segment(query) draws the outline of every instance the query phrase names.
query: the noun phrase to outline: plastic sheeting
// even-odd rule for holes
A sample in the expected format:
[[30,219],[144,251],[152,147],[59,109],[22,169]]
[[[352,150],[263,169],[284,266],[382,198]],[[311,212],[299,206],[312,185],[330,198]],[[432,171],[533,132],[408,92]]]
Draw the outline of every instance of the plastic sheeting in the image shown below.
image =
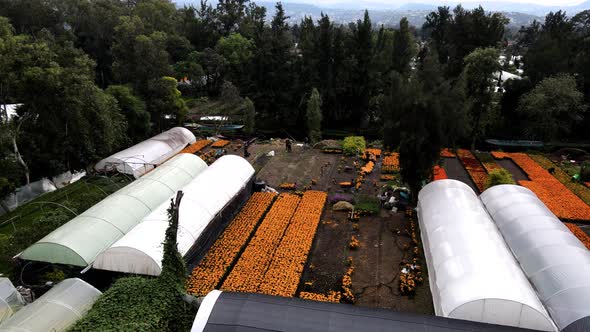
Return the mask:
[[[220,158],[182,189],[184,193],[180,207],[179,216],[179,226],[177,238],[178,250],[182,255],[186,254],[210,225],[218,214],[247,186],[254,173],[253,167],[244,159],[238,156],[228,155]],[[167,210],[171,202],[167,200],[144,219],[140,224],[97,257],[93,264],[93,268],[137,274],[152,275],[159,275],[161,271],[161,262],[163,255],[163,244],[168,223]]]
[[347,332],[370,331],[405,332],[412,331],[432,332],[473,331],[486,332],[531,331],[518,328],[487,324],[469,321],[422,315],[411,313],[341,304],[310,301],[294,298],[277,297],[259,294],[237,293],[222,292],[214,290],[205,297],[200,306],[190,332],[270,332],[274,331],[289,332]]
[[558,327],[562,329],[579,320],[590,317],[590,252],[569,230],[538,198],[533,192],[526,188],[513,185],[501,185],[493,187],[482,193],[481,198],[489,212],[523,270],[535,288],[541,300],[547,308]]
[[198,156],[183,153],[176,156],[153,171],[116,192],[60,227],[28,248],[20,255],[21,259],[88,267],[96,257],[100,253],[126,234],[178,190],[190,182],[200,173],[208,167]]
[[88,311],[96,300],[102,293],[95,288],[84,281],[77,278],[73,278],[62,281],[34,302],[26,306],[15,314],[0,326],[0,332],[32,332],[49,331],[56,332],[65,331]]
[[554,331],[555,327],[549,316],[517,262],[510,252],[499,231],[472,189],[462,182],[451,180],[440,180],[428,184],[419,193],[418,213],[421,233],[429,274],[429,278],[436,314],[439,316],[549,331]]
[[25,302],[10,280],[7,278],[0,278],[0,324],[11,316],[21,308],[25,303]]
[[196,141],[195,137],[188,129],[180,127],[176,127],[162,133],[122,151],[116,153],[98,162],[95,166],[96,171],[118,171],[118,172],[132,175],[137,178],[151,170],[171,157],[178,153],[188,145]]

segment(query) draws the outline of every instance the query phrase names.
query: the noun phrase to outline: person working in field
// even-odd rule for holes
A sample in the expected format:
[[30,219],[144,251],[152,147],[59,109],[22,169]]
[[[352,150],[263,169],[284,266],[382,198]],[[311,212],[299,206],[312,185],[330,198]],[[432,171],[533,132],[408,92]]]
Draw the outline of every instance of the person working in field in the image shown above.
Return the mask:
[[287,138],[285,142],[286,147],[286,151],[288,152],[292,152],[292,145],[291,140]]

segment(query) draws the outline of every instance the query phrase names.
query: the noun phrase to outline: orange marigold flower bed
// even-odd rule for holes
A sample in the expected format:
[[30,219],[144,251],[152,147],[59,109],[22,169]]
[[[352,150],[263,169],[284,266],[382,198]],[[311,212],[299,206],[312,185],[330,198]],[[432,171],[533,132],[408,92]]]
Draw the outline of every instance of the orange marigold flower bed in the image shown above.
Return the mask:
[[395,180],[395,176],[393,175],[388,174],[384,175],[381,175],[380,178],[381,181],[391,181]]
[[399,153],[398,153],[393,152],[390,156],[386,156],[383,160],[382,169],[382,173],[391,173],[398,172],[399,170]]
[[353,183],[351,182],[341,182],[338,184],[342,187],[352,187],[353,185]]
[[193,154],[200,151],[210,144],[211,144],[212,140],[199,140],[194,143],[186,147],[182,150],[181,149],[180,153],[186,153]]
[[226,140],[219,140],[215,142],[211,145],[214,148],[222,148],[230,144],[230,141]]
[[327,193],[319,191],[306,191],[303,196],[295,213],[280,243],[275,252],[271,263],[264,276],[263,280],[258,289],[259,293],[288,297],[293,297],[295,294],[317,230],[327,196]]
[[374,163],[373,161],[369,161],[366,165],[361,168],[360,172],[363,176],[364,175],[368,174],[372,172],[374,168]]
[[203,296],[218,286],[220,281],[228,272],[233,262],[237,259],[238,255],[247,242],[251,234],[262,217],[272,203],[276,195],[272,193],[266,193],[256,192],[252,196],[214,244],[200,263],[195,268],[187,281],[187,289],[189,293],[199,296]]
[[221,287],[222,290],[240,292],[257,292],[266,272],[272,261],[275,252],[301,200],[300,196],[292,194],[282,193],[277,199],[265,217],[249,243]]
[[571,223],[565,223],[565,224],[576,237],[590,250],[590,236],[589,236],[576,225]]
[[312,300],[322,302],[326,302],[339,303],[341,298],[341,292],[331,291],[329,291],[328,294],[322,294],[307,292],[301,292],[299,295],[300,298],[308,300]]
[[590,221],[590,207],[558,180],[525,153],[516,153],[492,152],[493,157],[498,159],[507,158],[512,159],[529,177],[531,181],[519,181],[519,184],[533,191],[547,206],[558,218],[563,219],[571,220]]
[[433,180],[435,181],[439,180],[448,179],[448,177],[446,171],[441,167],[437,165],[436,165],[433,170]]
[[440,155],[441,157],[445,157],[452,158],[456,157],[456,154],[451,151],[450,149],[446,148],[445,148],[441,150]]
[[365,148],[364,155],[365,159],[368,159],[370,155],[373,155],[376,159],[380,158],[382,153],[381,149],[371,148],[367,148],[366,150]]
[[281,183],[279,187],[280,189],[289,190],[295,190],[296,188],[296,184],[294,183]]
[[468,173],[480,192],[483,192],[485,189],[485,183],[487,180],[487,173],[486,171],[479,161],[469,150],[459,149],[457,151],[457,155],[461,161]]

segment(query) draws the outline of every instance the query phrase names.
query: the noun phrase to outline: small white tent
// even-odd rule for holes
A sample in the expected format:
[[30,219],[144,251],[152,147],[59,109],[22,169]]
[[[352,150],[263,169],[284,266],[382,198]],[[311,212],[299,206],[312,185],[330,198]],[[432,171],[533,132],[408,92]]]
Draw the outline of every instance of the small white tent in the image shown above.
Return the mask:
[[176,127],[151,138],[122,151],[116,153],[98,162],[95,166],[96,171],[119,171],[117,172],[133,175],[136,179],[178,153],[188,145],[196,141],[195,137],[188,129],[180,127]]
[[102,293],[92,286],[80,279],[76,278],[70,278],[62,281],[34,302],[26,306],[0,325],[0,332],[35,332],[46,331],[59,332],[67,330],[70,326],[83,316],[92,306],[96,300]]
[[[179,226],[177,240],[179,252],[185,256],[225,207],[247,187],[254,174],[254,169],[245,159],[231,154],[220,158],[182,189],[184,195],[181,202],[179,214]],[[106,270],[148,275],[159,275],[161,271],[161,263],[163,255],[163,244],[168,223],[167,209],[170,205],[170,200],[166,200],[131,231],[98,256],[93,264],[93,268]]]

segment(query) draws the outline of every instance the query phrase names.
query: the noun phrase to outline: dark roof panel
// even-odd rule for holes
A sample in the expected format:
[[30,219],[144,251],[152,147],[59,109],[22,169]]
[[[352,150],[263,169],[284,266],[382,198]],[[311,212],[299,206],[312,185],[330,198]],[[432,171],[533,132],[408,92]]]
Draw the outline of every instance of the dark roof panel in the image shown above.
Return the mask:
[[461,331],[504,332],[515,331],[532,331],[518,328],[500,326],[460,320],[406,313],[341,304],[324,303],[293,298],[276,297],[257,294],[235,293],[222,292],[213,308],[204,330],[206,332],[269,332],[273,331],[296,332],[302,331],[313,332],[390,331],[396,332],[403,331],[442,332]]

